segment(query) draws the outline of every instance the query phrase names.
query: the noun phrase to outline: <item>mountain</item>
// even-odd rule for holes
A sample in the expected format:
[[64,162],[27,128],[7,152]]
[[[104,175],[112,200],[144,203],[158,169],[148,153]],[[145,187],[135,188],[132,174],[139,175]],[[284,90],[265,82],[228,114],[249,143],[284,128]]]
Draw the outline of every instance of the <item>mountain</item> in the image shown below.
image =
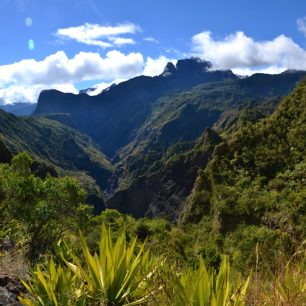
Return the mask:
[[[191,192],[196,179],[198,170],[205,167],[216,145],[222,141],[219,135],[211,129],[207,129],[199,140],[195,144],[181,143],[169,149],[160,163],[160,170],[150,174],[141,176],[126,189],[117,191],[107,202],[108,208],[114,208],[128,214],[138,217],[146,216],[151,217],[163,217],[175,221],[179,218],[188,196]],[[189,146],[194,149],[188,150]]]
[[[138,216],[164,216],[172,220],[180,219],[181,212],[186,211],[185,204],[190,195],[197,177],[197,171],[205,167],[213,153],[214,149],[222,141],[220,134],[225,139],[249,123],[255,123],[272,114],[283,97],[292,91],[306,73],[302,71],[287,71],[278,75],[256,74],[249,77],[239,78],[230,71],[214,71],[209,62],[196,59],[179,60],[176,65],[168,63],[161,75],[154,77],[140,76],[110,87],[96,96],[90,96],[83,92],[77,95],[64,93],[54,90],[42,91],[34,114],[37,120],[45,120],[52,119],[83,133],[88,135],[98,144],[101,151],[113,161],[105,168],[112,169],[103,179],[97,178],[97,174],[91,175],[108,195],[107,206]],[[79,164],[75,164],[75,169],[85,170]],[[183,178],[182,182],[177,181],[177,174]],[[204,147],[206,150],[198,150],[197,147]],[[89,170],[94,173],[94,167]]]
[[34,111],[36,108],[37,103],[19,102],[21,103],[16,103],[10,104],[0,105],[0,109],[18,116],[29,115],[31,115]]
[[2,161],[9,161],[10,155],[22,151],[27,151],[34,159],[38,163],[43,164],[52,169],[60,174],[70,174],[76,176],[80,180],[83,185],[92,195],[96,194],[102,197],[102,190],[107,186],[107,181],[111,175],[113,167],[107,158],[101,152],[98,147],[89,136],[85,135],[78,131],[56,121],[45,118],[22,117],[18,117],[0,110],[0,135],[3,145],[1,149]]
[[83,93],[77,95],[71,94],[65,94],[54,90],[44,91],[40,94],[37,107],[34,113],[35,115],[52,114],[68,114],[75,125],[76,128],[89,135],[100,145],[103,152],[112,158],[117,151],[129,142],[133,136],[133,132],[144,122],[151,113],[152,106],[158,98],[167,93],[183,90],[202,83],[237,78],[231,71],[210,71],[211,65],[207,62],[196,59],[185,59],[177,62],[175,67],[171,62],[166,67],[164,73],[156,77],[152,77],[140,76],[119,84],[112,86],[107,90],[96,96],[89,96]]
[[253,124],[248,124],[217,145],[209,163],[199,174],[192,192],[187,201],[181,218],[184,222],[200,220],[204,215],[213,215],[218,221],[221,230],[226,231],[236,227],[243,222],[247,224],[261,225],[280,230],[296,237],[303,237],[305,228],[306,170],[306,81],[304,79],[290,95],[283,100],[272,115]]
[[169,147],[179,142],[193,141],[202,135],[204,129],[213,127],[220,132],[228,132],[233,131],[246,122],[255,121],[271,114],[283,96],[289,93],[304,76],[305,72],[292,73],[275,75],[256,74],[248,78],[215,82],[203,83],[189,89],[163,96],[154,102],[150,114],[140,127],[135,131],[132,140],[117,152],[116,161],[116,169],[109,192],[113,193],[115,189],[126,189],[139,176],[156,171],[160,160]]
[[111,195],[117,190],[127,189],[138,177],[156,170],[156,165],[169,147],[179,142],[193,141],[202,135],[205,129],[213,127],[219,131],[233,131],[246,121],[251,120],[255,121],[272,113],[281,98],[290,92],[303,77],[306,72],[298,71],[290,71],[276,75],[258,74],[242,79],[236,76],[230,71],[213,71],[210,63],[196,59],[178,60],[176,65],[168,63],[162,74],[156,77],[149,77],[141,76],[110,87],[97,96],[89,96],[83,93],[77,95],[71,94],[66,94],[53,90],[43,91],[39,98],[37,107],[34,114],[56,120],[89,135],[100,145],[102,152],[111,158],[116,168],[106,192]]
[[198,222],[204,218],[211,221],[212,226],[223,232],[231,231],[242,224],[260,226],[283,231],[298,238],[304,236],[306,187],[306,79],[277,106],[273,114],[254,123],[248,121],[232,133],[220,135],[209,128],[196,142],[183,143],[170,147],[160,160],[157,169],[135,179],[133,183],[125,189],[117,191],[107,202],[106,206],[137,216],[164,217],[172,221],[191,222]]

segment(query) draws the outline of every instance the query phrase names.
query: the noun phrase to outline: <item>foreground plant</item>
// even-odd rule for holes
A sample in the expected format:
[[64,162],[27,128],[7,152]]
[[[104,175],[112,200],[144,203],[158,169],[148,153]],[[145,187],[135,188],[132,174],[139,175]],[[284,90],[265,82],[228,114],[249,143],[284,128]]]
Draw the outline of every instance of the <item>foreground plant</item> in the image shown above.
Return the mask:
[[188,268],[179,273],[175,268],[168,267],[160,260],[157,264],[157,259],[150,256],[149,251],[144,251],[145,244],[138,246],[136,238],[128,244],[124,231],[113,243],[111,231],[103,225],[98,252],[92,254],[85,240],[81,234],[81,255],[77,257],[68,245],[60,249],[61,258],[65,264],[56,265],[51,258],[45,268],[41,268],[38,264],[32,273],[28,283],[23,282],[28,291],[28,295],[23,295],[19,300],[26,306],[68,306],[97,305],[102,306],[163,305],[186,306],[219,306],[232,305],[241,306],[245,304],[245,294],[250,280],[234,282],[230,270],[228,258],[224,257],[218,272],[212,271],[208,272],[202,258],[200,258],[199,268],[195,270]]
[[202,258],[200,258],[199,267],[197,270],[189,269],[182,273],[177,275],[172,282],[170,289],[166,291],[169,303],[167,305],[186,306],[204,306],[208,305],[215,306],[220,306],[231,305],[240,306],[245,305],[246,293],[249,282],[249,278],[245,281],[239,281],[234,283],[231,276],[229,262],[227,257],[223,257],[221,265],[218,272],[212,271],[210,274],[207,270]]
[[44,269],[37,265],[35,270],[31,273],[29,282],[21,281],[29,293],[19,297],[20,302],[24,305],[31,306],[40,306],[44,305],[53,306],[75,305],[77,306],[86,305],[85,298],[80,295],[81,290],[77,289],[79,284],[76,275],[66,267],[63,267],[54,263],[53,259],[51,259]]
[[151,282],[152,278],[157,267],[149,255],[149,251],[144,250],[145,245],[143,243],[137,253],[135,250],[137,240],[135,238],[128,246],[124,232],[113,244],[111,236],[111,232],[103,224],[101,239],[99,245],[99,253],[91,253],[83,237],[81,237],[82,249],[85,262],[85,268],[77,256],[71,255],[73,262],[67,262],[68,267],[86,284],[85,288],[90,300],[95,303],[102,303],[102,305],[136,305],[146,302],[154,291]]
[[[146,303],[156,291],[152,282],[157,266],[149,255],[149,251],[144,250],[145,244],[140,245],[140,250],[136,251],[136,239],[128,244],[124,233],[113,243],[112,238],[112,234],[103,224],[101,238],[99,244],[99,252],[92,255],[85,240],[81,235],[82,254],[83,261],[69,249],[63,250],[62,258],[66,265],[63,268],[60,264],[56,266],[52,258],[48,263],[47,267],[42,270],[38,265],[31,275],[29,283],[23,282],[30,295],[29,297],[25,296],[20,297],[20,301],[25,305],[29,306],[48,305],[52,306],[93,305],[134,305]],[[64,259],[68,254],[71,260]]]

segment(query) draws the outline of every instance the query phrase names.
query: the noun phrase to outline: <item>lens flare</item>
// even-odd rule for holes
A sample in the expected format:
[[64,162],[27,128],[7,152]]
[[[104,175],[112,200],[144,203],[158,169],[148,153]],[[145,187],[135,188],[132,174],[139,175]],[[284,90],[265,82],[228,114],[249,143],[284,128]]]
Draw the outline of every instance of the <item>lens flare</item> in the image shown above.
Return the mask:
[[29,39],[28,42],[28,46],[29,50],[34,50],[35,48],[34,40],[33,39]]
[[30,27],[32,24],[33,23],[32,18],[28,17],[25,19],[25,22],[26,26]]

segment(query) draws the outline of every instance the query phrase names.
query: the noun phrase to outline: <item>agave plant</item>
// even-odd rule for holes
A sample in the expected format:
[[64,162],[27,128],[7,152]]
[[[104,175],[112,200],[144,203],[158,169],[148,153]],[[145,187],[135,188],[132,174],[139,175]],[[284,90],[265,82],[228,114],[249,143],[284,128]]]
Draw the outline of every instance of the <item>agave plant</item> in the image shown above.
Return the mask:
[[52,257],[46,267],[42,269],[38,264],[35,269],[31,273],[30,282],[22,281],[22,283],[29,293],[18,298],[23,305],[32,306],[64,306],[73,305],[77,306],[86,305],[86,297],[81,295],[82,290],[78,289],[76,275],[67,268],[55,264]]
[[113,244],[111,231],[103,225],[101,239],[99,243],[99,252],[92,255],[84,238],[81,236],[82,251],[84,256],[85,266],[76,255],[70,254],[72,261],[66,261],[66,263],[73,273],[79,277],[85,285],[84,289],[91,303],[101,305],[135,305],[144,303],[150,298],[154,291],[151,281],[157,267],[149,255],[149,252],[144,250],[144,244],[141,245],[139,250],[135,253],[136,243],[136,238],[128,245],[127,244],[125,233],[122,233],[117,240]]
[[170,305],[183,306],[205,306],[209,305],[214,306],[222,306],[229,305],[242,306],[245,304],[246,292],[249,282],[249,277],[245,282],[238,281],[234,285],[230,277],[230,270],[228,258],[224,255],[218,274],[213,271],[209,273],[206,268],[203,259],[200,257],[199,267],[197,270],[189,269],[175,276],[172,282],[171,289],[167,293]]
[[[112,234],[103,224],[101,238],[99,244],[99,252],[92,255],[85,240],[81,234],[82,260],[74,254],[70,248],[66,244],[66,248],[61,250],[62,258],[65,263],[64,266],[55,264],[52,257],[44,269],[37,265],[35,270],[31,273],[29,282],[22,281],[29,294],[19,297],[22,304],[29,306],[71,306],[94,305],[134,305],[146,303],[153,294],[157,292],[154,288],[152,281],[158,266],[149,255],[149,251],[144,250],[145,244],[142,244],[136,252],[136,238],[128,245],[124,232],[113,244],[112,238]],[[68,255],[70,260],[65,259]]]

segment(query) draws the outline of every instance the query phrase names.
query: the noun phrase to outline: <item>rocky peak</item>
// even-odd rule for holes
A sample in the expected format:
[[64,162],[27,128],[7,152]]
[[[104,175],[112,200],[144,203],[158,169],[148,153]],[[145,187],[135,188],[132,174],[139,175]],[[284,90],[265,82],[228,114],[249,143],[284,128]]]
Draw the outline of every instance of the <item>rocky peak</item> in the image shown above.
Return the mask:
[[176,69],[175,65],[171,62],[168,62],[162,74],[162,76],[166,77],[176,73]]
[[178,60],[177,65],[176,63],[176,68],[179,73],[190,74],[196,73],[200,73],[207,72],[212,66],[212,64],[210,62],[202,60],[199,58],[189,58],[191,59],[186,59]]
[[210,62],[203,60],[199,58],[188,58],[190,59],[186,59],[178,60],[176,65],[175,66],[172,62],[168,62],[164,70],[162,76],[167,77],[171,75],[190,75],[201,74],[207,72],[213,66]]

